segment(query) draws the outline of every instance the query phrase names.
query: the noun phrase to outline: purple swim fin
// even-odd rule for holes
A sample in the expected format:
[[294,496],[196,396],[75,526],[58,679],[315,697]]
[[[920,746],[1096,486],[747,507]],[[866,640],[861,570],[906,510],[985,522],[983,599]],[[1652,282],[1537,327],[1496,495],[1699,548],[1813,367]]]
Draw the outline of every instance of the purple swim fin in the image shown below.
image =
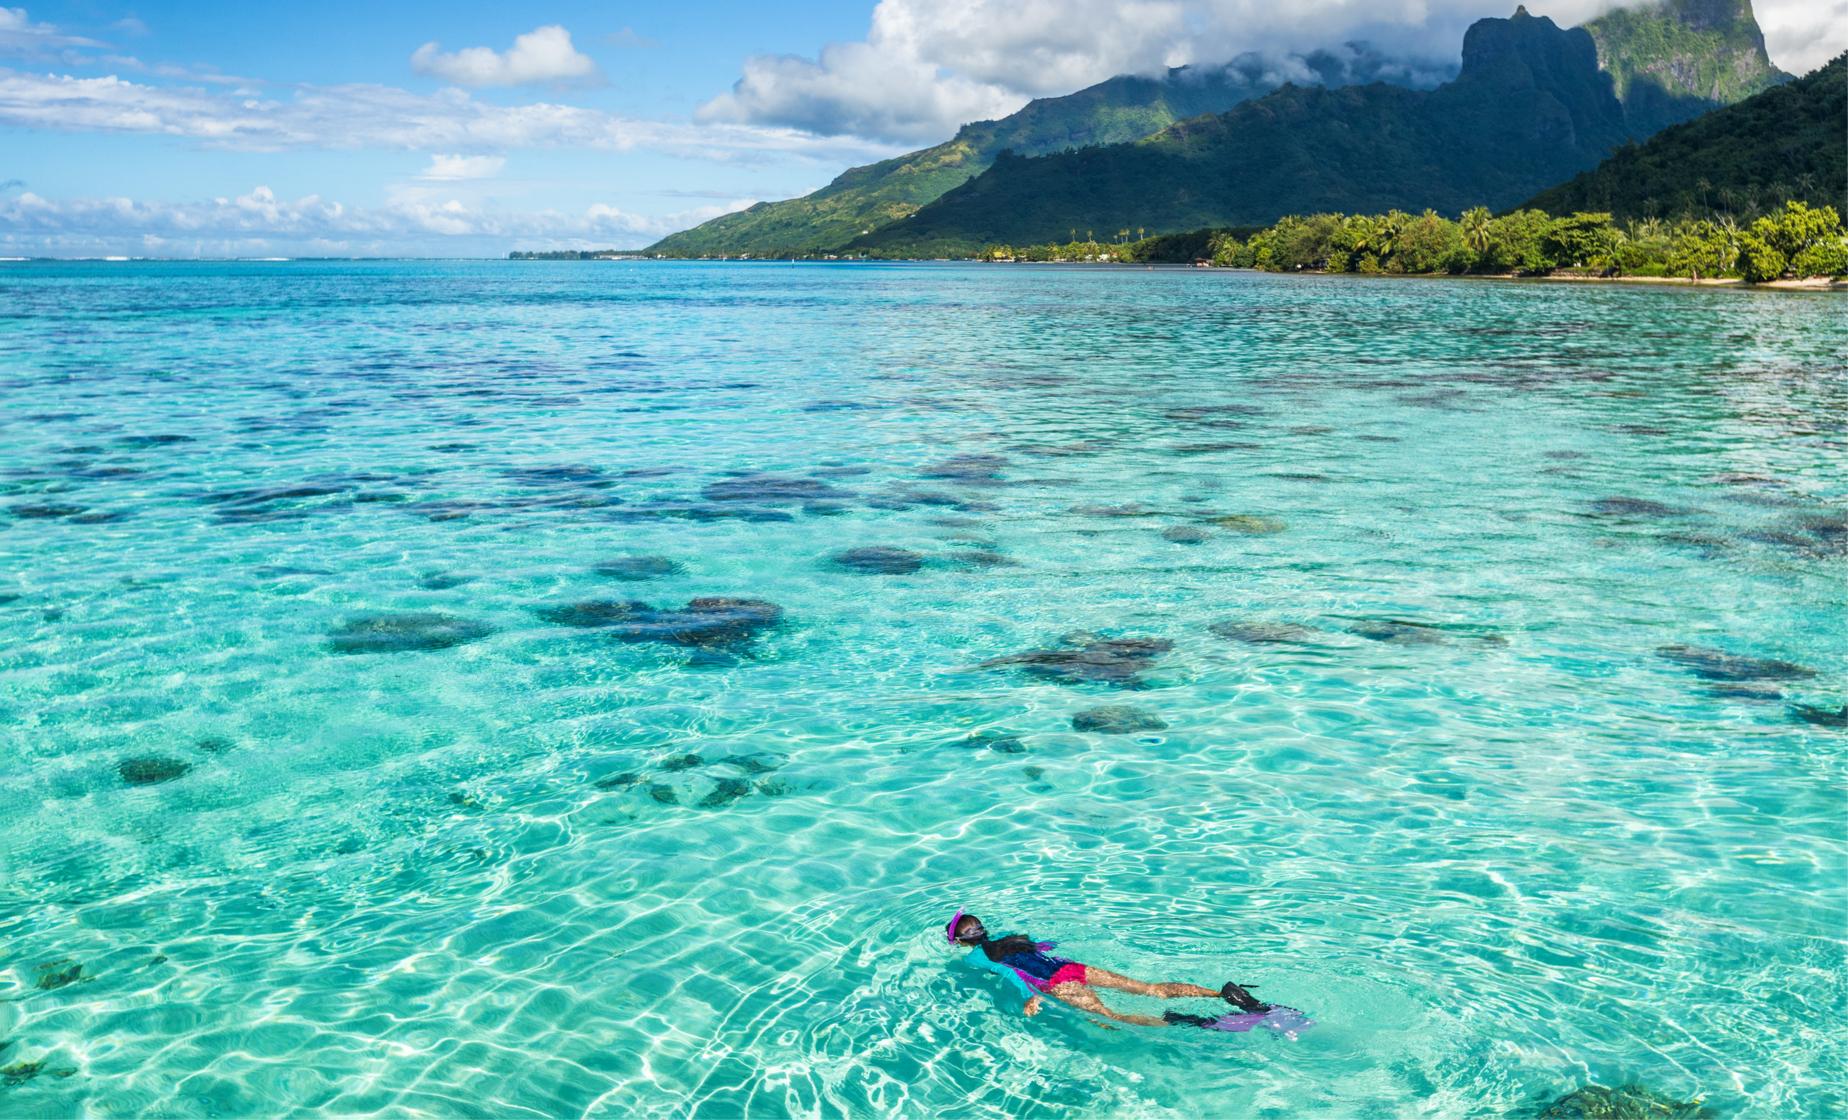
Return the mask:
[[1192,1025],[1206,1029],[1234,1033],[1245,1033],[1259,1027],[1292,1037],[1315,1024],[1299,1009],[1274,1004],[1264,1012],[1232,1012],[1214,1019],[1171,1012],[1164,1016],[1170,1023]]

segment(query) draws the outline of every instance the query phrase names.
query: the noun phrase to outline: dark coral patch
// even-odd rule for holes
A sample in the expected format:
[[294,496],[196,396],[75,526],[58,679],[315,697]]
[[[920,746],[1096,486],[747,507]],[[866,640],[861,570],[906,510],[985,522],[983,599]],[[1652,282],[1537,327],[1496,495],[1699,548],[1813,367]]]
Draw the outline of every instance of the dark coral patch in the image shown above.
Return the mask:
[[1126,687],[1140,687],[1142,673],[1151,668],[1158,657],[1173,648],[1173,642],[1163,639],[1133,638],[1099,638],[1083,634],[1067,636],[1058,647],[1034,650],[992,659],[981,664],[980,668],[1016,668],[1030,675],[1069,684],[1106,683]]
[[1840,730],[1848,730],[1848,703],[1837,709],[1801,704],[1792,707],[1791,712],[1795,719],[1815,726]]
[[868,546],[843,550],[830,556],[829,561],[835,568],[865,574],[912,574],[922,569],[925,557],[915,552],[891,546]]
[[1443,644],[1448,638],[1442,629],[1424,624],[1392,619],[1365,619],[1354,623],[1346,628],[1349,633],[1376,642],[1404,645],[1432,645]]
[[40,990],[51,991],[67,986],[85,978],[82,964],[67,959],[38,965],[35,970],[36,976],[35,987]]
[[70,504],[21,504],[12,506],[8,509],[14,517],[24,520],[45,520],[74,517],[86,513],[86,507],[71,505]]
[[1619,496],[1600,499],[1590,504],[1593,514],[1606,517],[1665,518],[1684,516],[1689,511],[1651,500]]
[[1081,516],[1105,518],[1135,518],[1156,516],[1159,511],[1142,503],[1127,503],[1116,505],[1089,504],[1071,507],[1070,512]]
[[617,558],[595,566],[594,571],[600,576],[626,582],[637,582],[664,578],[684,573],[684,565],[667,557],[644,555],[632,555]]
[[1287,526],[1281,519],[1260,515],[1242,514],[1217,515],[1208,519],[1210,523],[1218,527],[1251,535],[1268,535],[1283,532]]
[[1714,1115],[1697,1100],[1675,1100],[1638,1084],[1631,1084],[1613,1088],[1591,1083],[1556,1099],[1539,1111],[1539,1120],[1706,1120]]
[[1129,734],[1162,730],[1168,726],[1159,716],[1147,709],[1128,705],[1106,705],[1083,710],[1072,715],[1071,724],[1075,731],[1102,734]]
[[190,771],[191,767],[187,762],[167,756],[147,755],[124,759],[117,763],[118,774],[125,783],[132,786],[145,786],[159,784],[178,779]]
[[713,787],[696,805],[701,808],[719,808],[751,793],[753,788],[750,782],[739,778],[721,778],[716,781]]
[[1292,623],[1261,621],[1227,620],[1208,625],[1208,631],[1217,637],[1249,644],[1306,644],[1317,640],[1317,632],[1307,627]]
[[1017,566],[1019,562],[1004,554],[990,549],[971,549],[951,552],[944,557],[947,562],[956,568],[981,570]]
[[848,498],[849,493],[819,479],[767,474],[755,474],[713,482],[703,489],[702,496],[709,502],[783,503]]
[[1733,682],[1807,679],[1816,676],[1815,670],[1787,661],[1739,656],[1717,649],[1680,644],[1660,646],[1656,652],[1662,658],[1689,670],[1697,677],[1704,680]]
[[952,457],[924,469],[921,473],[926,478],[954,480],[969,483],[998,482],[1009,461],[1003,456],[991,454],[966,454]]
[[960,740],[958,745],[972,749],[984,749],[1005,754],[1018,754],[1027,752],[1025,744],[1014,734],[998,730],[985,730],[973,733]]
[[481,639],[493,633],[493,628],[484,623],[439,612],[390,612],[357,616],[345,622],[330,633],[326,643],[331,651],[344,654],[362,654],[442,650]]
[[607,630],[619,640],[627,642],[656,642],[688,647],[720,649],[744,645],[780,622],[784,611],[778,605],[762,600],[725,597],[706,597],[690,600],[683,609],[659,609],[637,601],[591,600],[539,609],[539,616],[554,624]]

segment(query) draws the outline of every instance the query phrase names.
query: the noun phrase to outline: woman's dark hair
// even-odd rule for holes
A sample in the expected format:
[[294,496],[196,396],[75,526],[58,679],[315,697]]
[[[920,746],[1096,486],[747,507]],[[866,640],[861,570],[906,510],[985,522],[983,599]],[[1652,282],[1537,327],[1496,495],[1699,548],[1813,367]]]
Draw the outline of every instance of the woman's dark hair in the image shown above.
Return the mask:
[[979,946],[990,961],[998,961],[1015,954],[1036,951],[1039,945],[1032,938],[1021,935],[1012,935],[999,939],[990,939],[984,934],[980,939],[968,939],[960,935],[965,922],[973,921],[978,926],[982,925],[981,920],[973,915],[965,915],[957,923],[958,943]]

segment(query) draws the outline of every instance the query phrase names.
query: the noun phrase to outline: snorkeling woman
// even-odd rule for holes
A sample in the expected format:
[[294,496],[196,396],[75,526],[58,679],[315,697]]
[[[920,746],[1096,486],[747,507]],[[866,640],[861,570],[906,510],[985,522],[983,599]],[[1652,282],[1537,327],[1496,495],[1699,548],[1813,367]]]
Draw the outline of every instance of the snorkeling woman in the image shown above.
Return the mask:
[[[1149,983],[1048,954],[1054,942],[1038,942],[1026,936],[1005,934],[992,939],[979,917],[959,910],[944,929],[951,944],[969,947],[968,962],[998,974],[1014,983],[1028,997],[1023,1013],[1030,1017],[1040,1012],[1045,996],[1115,1021],[1147,1026],[1189,1025],[1222,1030],[1246,1030],[1274,1009],[1254,997],[1240,984],[1228,982],[1217,990],[1185,982]],[[1105,1005],[1093,988],[1109,989],[1158,998],[1222,998],[1244,1014],[1215,1019],[1169,1011],[1161,1017],[1116,1012]]]

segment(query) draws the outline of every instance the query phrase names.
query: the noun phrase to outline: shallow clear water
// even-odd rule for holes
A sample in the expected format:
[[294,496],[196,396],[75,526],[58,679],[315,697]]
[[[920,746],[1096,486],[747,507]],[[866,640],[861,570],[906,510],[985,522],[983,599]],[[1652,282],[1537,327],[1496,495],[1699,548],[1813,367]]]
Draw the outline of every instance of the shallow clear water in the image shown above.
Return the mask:
[[[0,1111],[14,1114],[921,1115],[1507,1115],[1591,1082],[1636,1082],[1740,1116],[1840,1115],[1844,1094],[1844,733],[1820,715],[1848,701],[1848,318],[1831,296],[1468,282],[1352,281],[1213,273],[954,267],[305,263],[11,265],[0,279],[0,1039],[0,1064],[45,1062],[0,1086]],[[1024,1019],[989,977],[952,962],[938,930],[965,903],[998,927],[1059,939],[1062,954],[1150,979],[1247,980],[1319,1021],[1299,1039],[1104,1029],[1067,1010]],[[674,609],[700,595],[773,601],[781,621],[689,645],[683,619],[558,608],[603,599]],[[1081,709],[1132,704],[1167,727],[1117,735],[1074,731]],[[879,545],[914,551],[843,568],[834,553]],[[415,612],[397,631],[341,629],[378,612]],[[1086,641],[1165,638],[1140,660]],[[983,662],[1041,648],[1039,664]]]

